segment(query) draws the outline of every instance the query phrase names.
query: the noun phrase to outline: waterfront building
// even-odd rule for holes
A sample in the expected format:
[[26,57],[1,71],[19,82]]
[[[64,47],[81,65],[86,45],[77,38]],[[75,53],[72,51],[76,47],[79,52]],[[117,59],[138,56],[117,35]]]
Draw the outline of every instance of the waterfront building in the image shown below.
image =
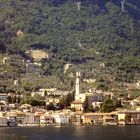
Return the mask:
[[16,126],[17,124],[17,117],[16,112],[7,112],[6,116],[8,121],[7,124],[9,126]]
[[17,111],[16,114],[16,120],[18,125],[25,125],[26,124],[25,117],[26,119],[26,114],[20,111]]
[[7,126],[8,119],[6,118],[8,117],[2,116],[0,118],[0,126]]
[[[85,124],[96,124],[94,125],[99,124],[104,124],[105,122],[110,120],[111,123],[113,119],[115,123],[115,116],[114,118],[115,114],[116,113],[84,113],[82,116],[82,123]],[[107,119],[108,118],[110,119]]]
[[118,119],[118,124],[122,124],[125,125],[126,124],[127,125],[132,124],[130,125],[134,124],[132,125],[140,124],[140,112],[133,110],[135,111],[131,111],[119,112],[117,113]]
[[41,116],[40,117],[40,125],[46,125],[53,124],[53,117],[51,115],[45,114]]
[[81,120],[81,113],[76,112],[76,113],[71,114],[70,119],[70,124],[75,125],[80,125],[82,121]]
[[59,124],[69,124],[70,118],[70,116],[66,114],[62,113],[56,113],[52,114],[54,121],[54,123]]
[[103,125],[117,125],[117,116],[115,115],[111,115],[113,116],[104,116],[103,119]]
[[26,125],[33,126],[35,122],[35,115],[31,113],[27,113],[25,114],[24,123],[22,124]]
[[40,124],[40,116],[38,115],[34,115],[34,124],[35,126],[39,126]]
[[103,117],[102,116],[97,114],[98,115],[93,115],[93,113],[85,113],[87,114],[83,114],[82,117],[82,123],[85,124],[103,124]]

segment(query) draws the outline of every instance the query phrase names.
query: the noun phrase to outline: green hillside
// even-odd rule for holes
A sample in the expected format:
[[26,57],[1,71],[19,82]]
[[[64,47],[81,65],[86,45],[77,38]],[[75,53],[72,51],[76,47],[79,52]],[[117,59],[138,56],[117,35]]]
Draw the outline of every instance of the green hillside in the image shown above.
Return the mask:
[[[140,70],[140,2],[137,0],[125,0],[124,9],[122,9],[120,0],[81,0],[81,3],[76,3],[80,1],[68,0],[0,0],[0,6],[1,10],[0,15],[0,49],[2,53],[15,54],[22,54],[23,57],[27,57],[24,54],[26,50],[35,49],[46,49],[51,55],[50,59],[42,60],[43,66],[44,74],[49,75],[58,75],[60,76],[63,71],[64,64],[68,63],[72,63],[76,65],[78,69],[87,70],[90,72],[94,69],[96,71],[101,69],[97,67],[101,63],[105,63],[105,73],[110,73],[117,80],[132,81],[137,78],[136,74],[139,74]],[[22,32],[18,35],[18,31]]]

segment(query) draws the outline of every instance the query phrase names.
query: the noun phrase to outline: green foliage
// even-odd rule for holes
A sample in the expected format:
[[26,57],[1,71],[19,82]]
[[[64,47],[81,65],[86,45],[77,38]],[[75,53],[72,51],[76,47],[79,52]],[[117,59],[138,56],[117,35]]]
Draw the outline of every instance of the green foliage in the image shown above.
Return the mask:
[[12,96],[8,95],[10,96],[7,96],[7,101],[9,104],[14,103],[20,103],[21,101],[21,97],[17,95]]
[[12,102],[12,97],[10,96],[7,97],[7,102],[11,104]]
[[84,103],[84,112],[88,112],[89,111],[88,98],[89,97],[86,97]]
[[[53,52],[57,52],[57,55],[65,60],[72,61],[84,61],[85,58],[89,58],[89,53],[88,49],[91,49],[93,51],[98,51],[102,52],[106,54],[105,58],[110,58],[111,54],[115,54],[114,58],[121,53],[132,54],[138,54],[139,46],[138,38],[139,40],[139,31],[137,30],[140,24],[139,25],[138,19],[134,19],[129,16],[132,13],[126,12],[124,15],[121,11],[121,8],[117,6],[114,2],[107,1],[105,2],[98,0],[98,2],[87,1],[83,1],[81,5],[81,12],[78,11],[76,3],[74,2],[62,1],[64,2],[54,0],[53,2],[48,0],[32,1],[25,1],[19,0],[18,2],[14,2],[11,0],[7,1],[3,0],[1,2],[2,8],[0,22],[2,32],[1,35],[5,34],[4,35],[4,41],[7,45],[12,44],[14,48],[16,46],[23,50],[27,48],[32,48],[38,44],[39,48],[44,47],[42,48],[49,49]],[[19,29],[23,31],[24,35],[23,37],[17,37],[15,34]],[[83,51],[78,45],[78,39],[83,45]],[[127,2],[132,5],[134,3]],[[56,7],[57,3],[60,6]],[[135,9],[132,10],[135,11]]]
[[[103,62],[108,65],[108,73],[117,81],[132,82],[137,77],[135,73],[140,73],[140,22],[139,13],[140,9],[138,0],[127,0],[124,14],[122,11],[120,5],[121,0],[116,1],[112,0],[94,0],[82,0],[80,12],[75,1],[69,0],[20,0],[16,1],[10,0],[1,0],[0,3],[1,7],[0,18],[0,52],[6,52],[9,54],[20,54],[23,58],[28,58],[24,51],[32,49],[43,49],[50,53],[50,58],[42,61],[43,66],[42,67],[43,73],[47,76],[54,75],[61,78],[48,84],[49,87],[56,85],[61,88],[70,90],[72,87],[70,83],[64,80],[63,69],[64,64],[71,63],[78,65],[83,64],[85,68],[90,72],[93,68],[97,70],[95,75],[105,74],[100,70],[98,73],[99,68],[96,64],[99,62]],[[14,76],[19,78],[21,71],[20,66],[12,66],[8,69],[15,71]],[[108,90],[110,88],[105,84],[100,82],[96,85],[98,89]],[[25,85],[26,91],[31,91],[35,88],[31,85],[29,86]],[[20,29],[23,33],[23,35],[17,37],[17,33]],[[111,67],[113,68],[112,73],[109,73]],[[20,72],[16,70],[20,68]],[[57,83],[59,80],[59,86]]]
[[74,96],[71,92],[71,95],[70,93],[62,97],[59,103],[60,108],[64,108],[70,106],[71,102],[74,100]]
[[102,91],[106,91],[110,88],[109,87],[110,82],[106,80],[102,79],[97,80],[94,84],[94,85],[96,88],[97,89],[104,90]]
[[46,106],[46,105],[45,101],[39,100],[33,98],[29,98],[27,99],[23,101],[22,100],[22,104],[29,104],[33,106]]
[[114,104],[112,99],[108,98],[106,98],[103,103],[100,109],[101,112],[108,112],[106,113],[114,111],[116,108],[116,106]]
[[88,97],[86,97],[84,103],[84,112],[94,112],[99,111],[99,108],[93,108],[93,106],[89,106],[88,99]]
[[27,91],[33,91],[34,87],[34,85],[29,83],[27,83],[24,85],[24,89]]
[[115,108],[121,108],[122,107],[121,100],[117,100],[117,99],[113,101]]
[[47,110],[55,110],[56,109],[54,105],[52,104],[54,103],[49,103],[51,104],[47,105]]
[[6,47],[3,43],[2,44],[0,40],[0,53],[4,53],[6,51]]

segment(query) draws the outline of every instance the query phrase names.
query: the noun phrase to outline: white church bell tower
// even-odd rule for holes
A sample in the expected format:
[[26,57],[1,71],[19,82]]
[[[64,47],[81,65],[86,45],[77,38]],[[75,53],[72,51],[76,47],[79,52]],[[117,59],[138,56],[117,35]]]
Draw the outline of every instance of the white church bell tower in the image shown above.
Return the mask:
[[76,72],[76,81],[75,94],[75,100],[78,100],[79,99],[80,91],[80,79],[81,73],[80,72]]

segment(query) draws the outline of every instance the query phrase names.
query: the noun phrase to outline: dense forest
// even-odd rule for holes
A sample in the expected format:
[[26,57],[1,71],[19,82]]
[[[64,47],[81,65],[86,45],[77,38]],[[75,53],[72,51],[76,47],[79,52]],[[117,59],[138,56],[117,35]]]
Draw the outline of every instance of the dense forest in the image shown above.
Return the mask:
[[140,70],[140,1],[138,0],[65,0],[0,0],[0,49],[1,53],[14,54],[18,54],[26,58],[25,51],[32,49],[41,49],[45,50],[51,54],[51,58],[42,60],[44,73],[46,75],[61,75],[63,72],[63,68],[64,64],[71,63],[82,69],[95,72],[98,71],[98,64],[104,63],[107,71],[112,74],[116,80],[132,81],[134,78],[138,78],[136,74],[139,74]]

